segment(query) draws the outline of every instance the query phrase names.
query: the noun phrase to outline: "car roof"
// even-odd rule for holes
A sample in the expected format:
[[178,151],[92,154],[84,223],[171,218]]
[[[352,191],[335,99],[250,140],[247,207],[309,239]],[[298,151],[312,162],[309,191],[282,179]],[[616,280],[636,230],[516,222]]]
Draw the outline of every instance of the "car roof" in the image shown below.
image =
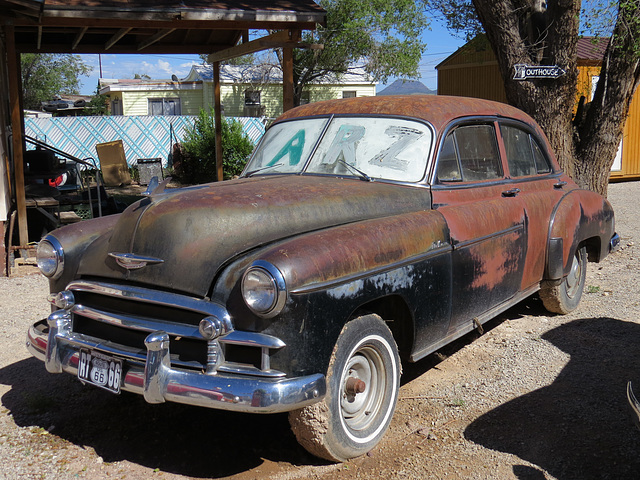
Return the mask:
[[277,121],[293,118],[334,114],[345,115],[351,114],[362,115],[397,115],[416,118],[430,122],[438,131],[452,120],[463,117],[476,116],[495,116],[511,118],[522,121],[532,126],[535,130],[540,131],[535,121],[529,116],[517,108],[501,103],[476,98],[432,95],[408,95],[404,96],[385,96],[363,97],[316,102],[297,107],[284,113]]

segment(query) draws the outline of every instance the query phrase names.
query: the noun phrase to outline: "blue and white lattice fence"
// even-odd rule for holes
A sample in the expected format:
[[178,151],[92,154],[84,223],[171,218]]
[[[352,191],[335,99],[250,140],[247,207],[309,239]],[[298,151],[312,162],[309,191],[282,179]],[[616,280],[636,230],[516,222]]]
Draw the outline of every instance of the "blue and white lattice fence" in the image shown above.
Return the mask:
[[[25,133],[80,159],[93,158],[98,162],[95,144],[122,139],[124,145],[126,160],[131,165],[135,165],[138,159],[161,158],[166,165],[172,142],[170,132],[173,131],[173,143],[179,143],[184,137],[186,130],[192,127],[196,117],[192,116],[96,116],[94,117],[69,117],[29,118],[25,119]],[[255,145],[264,134],[265,126],[259,118],[242,117],[234,119],[243,123],[243,129]]]

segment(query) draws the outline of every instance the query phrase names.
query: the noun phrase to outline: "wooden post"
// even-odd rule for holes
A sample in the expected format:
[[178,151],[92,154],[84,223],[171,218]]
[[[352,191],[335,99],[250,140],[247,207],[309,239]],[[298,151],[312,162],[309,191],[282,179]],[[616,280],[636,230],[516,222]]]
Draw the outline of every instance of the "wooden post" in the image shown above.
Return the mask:
[[216,171],[217,181],[223,181],[223,164],[222,133],[221,97],[220,80],[220,62],[213,62],[213,69],[214,91],[214,110],[216,153],[215,151],[216,165]]
[[6,26],[7,67],[9,79],[9,93],[11,120],[13,153],[14,176],[16,201],[18,217],[19,239],[20,246],[26,246],[29,242],[28,233],[24,178],[24,163],[23,118],[20,101],[20,83],[21,67],[20,56],[15,47],[14,26]]
[[[290,45],[283,47],[283,113],[294,107],[294,96],[293,73],[293,49]],[[292,30],[290,33],[290,40],[294,41],[298,41],[300,32],[296,30]]]

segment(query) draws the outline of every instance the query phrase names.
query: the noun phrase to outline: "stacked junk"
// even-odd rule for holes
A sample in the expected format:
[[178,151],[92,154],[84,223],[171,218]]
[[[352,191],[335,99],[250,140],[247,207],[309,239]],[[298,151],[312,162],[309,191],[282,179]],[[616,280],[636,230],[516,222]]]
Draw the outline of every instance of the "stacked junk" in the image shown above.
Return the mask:
[[[27,219],[29,243],[34,245],[48,232],[63,225],[120,212],[126,207],[108,195],[104,187],[100,169],[93,158],[80,159],[30,136],[25,136],[26,142],[35,148],[24,152],[25,203],[27,208]],[[26,246],[12,247],[19,244],[15,224],[16,215],[10,215],[10,221],[7,233],[6,244],[10,247],[7,252],[6,265],[8,273],[16,250],[22,249]]]

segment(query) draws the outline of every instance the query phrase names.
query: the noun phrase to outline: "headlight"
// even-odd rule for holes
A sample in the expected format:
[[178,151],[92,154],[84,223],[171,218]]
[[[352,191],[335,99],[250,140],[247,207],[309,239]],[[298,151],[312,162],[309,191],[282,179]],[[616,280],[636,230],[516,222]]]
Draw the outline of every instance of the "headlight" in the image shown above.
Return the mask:
[[242,292],[243,298],[248,307],[255,313],[263,317],[268,318],[275,316],[282,310],[286,300],[286,285],[282,273],[273,265],[264,261],[258,260],[249,267],[244,274],[242,280]]
[[39,242],[37,249],[37,264],[42,274],[50,278],[57,278],[62,274],[64,263],[64,255],[62,247],[56,238],[49,235]]

